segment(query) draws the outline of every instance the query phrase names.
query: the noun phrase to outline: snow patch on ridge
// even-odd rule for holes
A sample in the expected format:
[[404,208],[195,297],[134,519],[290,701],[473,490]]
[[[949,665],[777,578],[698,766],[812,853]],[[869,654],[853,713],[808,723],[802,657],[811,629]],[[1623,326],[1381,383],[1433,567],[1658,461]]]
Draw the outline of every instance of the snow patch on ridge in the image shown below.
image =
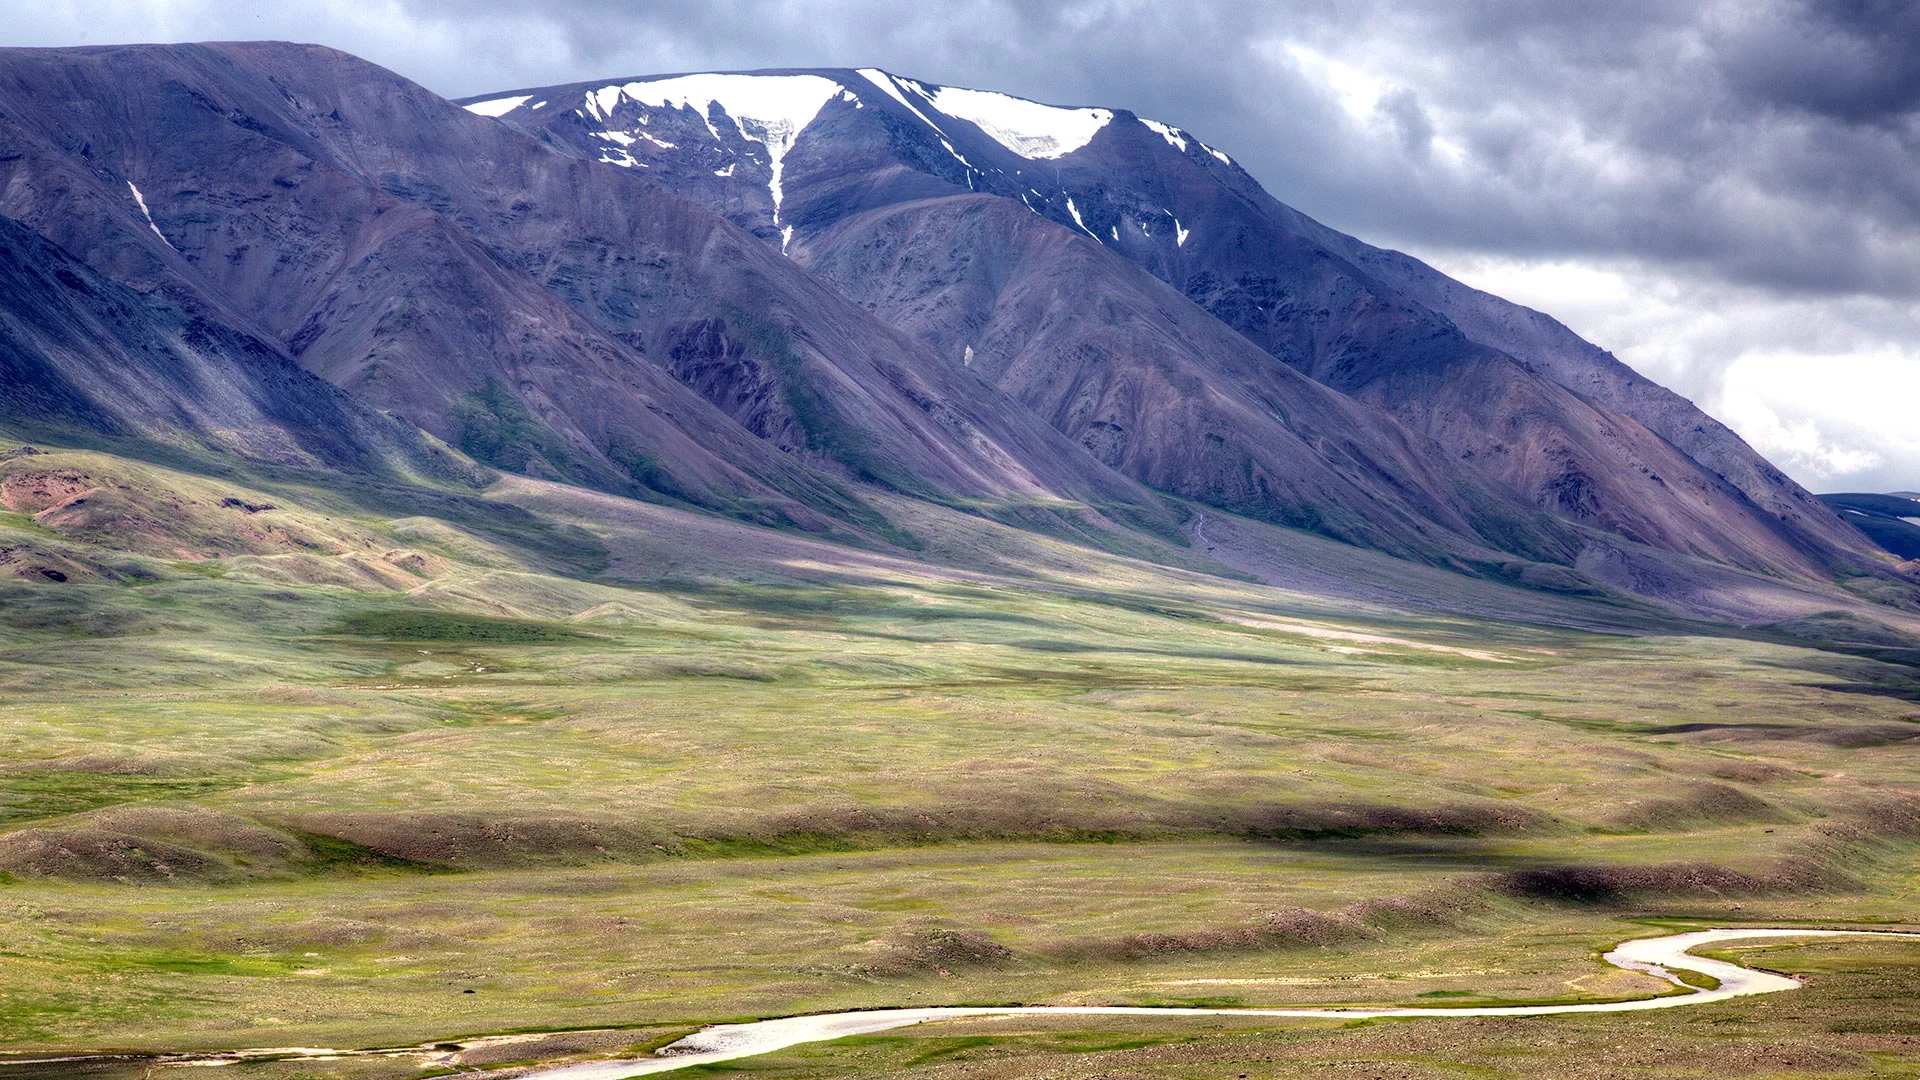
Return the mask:
[[909,101],[896,83],[895,77],[879,69],[874,68],[858,69],[858,73],[936,130],[940,130],[937,125]]
[[934,130],[944,148],[969,169],[969,186],[972,187],[972,173],[978,170],[952,145],[943,129],[909,101],[901,86],[908,86],[931,102],[931,97],[924,86],[912,80],[901,79],[879,69],[869,68],[857,72],[907,109]]
[[530,99],[533,95],[521,95],[497,98],[470,103],[463,107],[468,111],[478,115],[496,118],[514,110]]
[[620,101],[621,91],[619,86],[613,85],[586,92],[586,104],[596,118],[604,119]]
[[1183,153],[1188,149],[1188,142],[1181,131],[1171,126],[1157,121],[1144,118],[1138,118],[1140,123],[1159,134],[1171,145]]
[[934,90],[929,99],[938,111],[968,121],[1013,152],[1027,158],[1054,159],[1082,148],[1113,119],[1112,111],[1094,108],[1075,109],[1046,105],[1003,94],[959,88],[940,87]]

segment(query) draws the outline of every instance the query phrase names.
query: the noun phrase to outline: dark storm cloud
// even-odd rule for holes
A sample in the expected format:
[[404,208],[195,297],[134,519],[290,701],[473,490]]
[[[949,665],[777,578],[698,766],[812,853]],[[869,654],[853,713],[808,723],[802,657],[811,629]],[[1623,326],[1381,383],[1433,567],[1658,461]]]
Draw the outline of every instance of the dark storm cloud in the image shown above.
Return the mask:
[[1376,106],[1376,112],[1391,123],[1398,135],[1403,149],[1414,159],[1425,161],[1431,150],[1434,128],[1415,91],[1401,85],[1383,93]]
[[[1920,287],[1920,123],[1920,10],[1888,0],[1733,3],[1620,2],[1586,5],[1489,0],[1276,3],[974,0],[910,10],[874,0],[613,5],[575,0],[533,6],[505,0],[401,1],[396,11],[431,31],[424,52],[402,43],[379,57],[448,94],[652,71],[871,63],[934,81],[997,88],[1060,103],[1119,105],[1184,126],[1234,154],[1282,198],[1344,229],[1400,245],[1537,255],[1646,258],[1695,273],[1796,292],[1906,295]],[[1379,82],[1371,107],[1354,111],[1316,59]]]
[[[1387,242],[1423,248],[1651,259],[1681,271],[1802,293],[1909,295],[1920,287],[1920,120],[1920,8],[1906,0],[1617,0],[1595,5],[1519,0],[1292,0],[1254,5],[1240,0],[966,0],[908,8],[889,0],[808,0],[609,3],[604,0],[391,0],[351,8],[322,0],[257,5],[121,0],[80,13],[26,13],[12,36],[75,40],[277,36],[322,40],[379,61],[450,96],[594,77],[722,68],[873,64],[934,81],[1002,89],[1057,103],[1118,105],[1186,127],[1236,156],[1285,200],[1339,227]],[[1375,81],[1363,109],[1328,75]]]
[[1853,124],[1885,123],[1910,117],[1920,103],[1920,9],[1907,0],[1837,0],[1798,6],[1788,18],[1757,20],[1720,41],[1721,70],[1733,89],[1757,102],[1806,112]]

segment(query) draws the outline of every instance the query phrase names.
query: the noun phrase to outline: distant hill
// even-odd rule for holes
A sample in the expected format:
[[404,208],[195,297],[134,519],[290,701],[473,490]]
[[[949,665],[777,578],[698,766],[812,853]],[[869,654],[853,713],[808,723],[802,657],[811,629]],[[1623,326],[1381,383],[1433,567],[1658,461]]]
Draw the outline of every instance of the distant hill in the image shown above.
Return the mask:
[[1858,493],[1820,494],[1820,500],[1840,513],[1842,518],[1887,551],[1905,560],[1920,559],[1920,497],[1910,493],[1876,494]]

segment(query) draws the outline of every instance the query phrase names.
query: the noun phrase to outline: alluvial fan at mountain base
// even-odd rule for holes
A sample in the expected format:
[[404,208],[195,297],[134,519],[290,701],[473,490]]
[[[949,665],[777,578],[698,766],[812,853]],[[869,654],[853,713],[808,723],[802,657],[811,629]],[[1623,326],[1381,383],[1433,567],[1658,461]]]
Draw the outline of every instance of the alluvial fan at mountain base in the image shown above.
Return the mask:
[[[1337,1062],[1400,1062],[1406,1075],[1686,1076],[1766,1065],[1785,1075],[1905,1075],[1913,1067],[1920,853],[1920,503],[1901,494],[1812,495],[1721,423],[1553,319],[1323,225],[1271,196],[1222,145],[1115,104],[1063,107],[861,67],[637,75],[447,99],[369,62],[323,46],[257,42],[0,50],[0,910],[0,1077],[130,1077],[216,1062],[262,1077],[416,1077],[479,1069],[637,1076],[687,1050],[789,1077],[1327,1075]],[[1685,938],[1713,958],[1602,962],[1623,942],[1732,927],[1776,932]],[[777,1037],[702,1027],[820,1013]]]

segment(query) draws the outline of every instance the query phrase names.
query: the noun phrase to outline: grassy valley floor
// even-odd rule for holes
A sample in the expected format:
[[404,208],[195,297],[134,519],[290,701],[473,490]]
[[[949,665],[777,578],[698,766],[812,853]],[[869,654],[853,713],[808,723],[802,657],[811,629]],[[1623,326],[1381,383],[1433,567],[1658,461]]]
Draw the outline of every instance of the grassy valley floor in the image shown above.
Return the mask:
[[[1609,945],[1666,928],[1735,923],[1920,928],[1920,680],[1910,666],[1671,620],[1624,602],[1575,600],[1448,576],[1464,610],[1511,610],[1536,598],[1546,622],[1633,629],[1605,634],[1507,618],[1433,615],[1291,593],[1216,574],[1186,548],[1144,562],[909,502],[885,504],[921,551],[865,551],[519,479],[417,506],[268,477],[175,472],[98,453],[54,452],[0,459],[0,562],[0,947],[0,1052],[19,1058],[79,1051],[149,1053],[277,1046],[416,1046],[511,1032],[559,1034],[393,1057],[229,1065],[229,1077],[411,1077],[655,1046],[708,1022],[852,1007],[1013,1002],[1110,1004],[1499,1003],[1623,998],[1671,989],[1599,962]],[[789,1077],[998,1077],[1911,1075],[1920,1071],[1920,950],[1901,942],[1771,944],[1757,963],[1811,976],[1804,992],[1642,1016],[1446,1021],[996,1020],[929,1026],[734,1062],[726,1070]],[[1357,579],[1394,570],[1345,548],[1273,530],[1302,560]],[[150,1062],[0,1066],[0,1078],[144,1076]]]

